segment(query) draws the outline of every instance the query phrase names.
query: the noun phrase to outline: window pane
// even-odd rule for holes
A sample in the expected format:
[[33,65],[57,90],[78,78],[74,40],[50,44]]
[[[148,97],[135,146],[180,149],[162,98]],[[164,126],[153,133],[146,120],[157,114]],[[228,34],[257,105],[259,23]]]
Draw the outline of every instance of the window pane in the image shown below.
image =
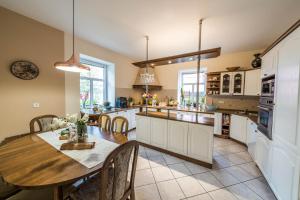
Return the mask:
[[99,105],[103,104],[104,97],[103,94],[104,94],[103,89],[104,89],[103,85],[103,81],[93,81],[93,104],[97,104]]
[[90,69],[90,71],[82,72],[80,74],[81,77],[86,77],[90,78],[103,79],[104,75],[104,68],[92,66],[93,65],[82,64],[89,67]]
[[85,107],[88,106],[89,108],[90,104],[90,80],[80,79],[80,103],[81,107]]
[[196,83],[197,82],[197,78],[196,73],[191,73],[189,74],[183,74],[183,82],[184,84],[191,83]]

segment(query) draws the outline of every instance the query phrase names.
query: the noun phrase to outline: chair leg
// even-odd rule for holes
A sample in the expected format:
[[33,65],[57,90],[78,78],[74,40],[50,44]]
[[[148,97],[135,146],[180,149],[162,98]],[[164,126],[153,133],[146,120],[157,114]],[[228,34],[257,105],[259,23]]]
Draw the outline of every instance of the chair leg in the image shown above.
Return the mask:
[[135,193],[134,189],[133,189],[130,195],[130,200],[135,200]]

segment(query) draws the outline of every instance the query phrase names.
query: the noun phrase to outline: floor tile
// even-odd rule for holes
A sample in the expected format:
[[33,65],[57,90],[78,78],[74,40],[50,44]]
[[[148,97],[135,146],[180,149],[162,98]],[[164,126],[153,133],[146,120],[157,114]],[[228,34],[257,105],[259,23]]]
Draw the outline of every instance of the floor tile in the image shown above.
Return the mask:
[[263,177],[261,177],[259,178],[245,182],[246,185],[257,194],[265,200],[276,200],[276,198],[273,193],[271,189],[268,185],[266,181]]
[[236,178],[230,174],[230,173],[223,169],[219,170],[214,170],[210,172],[225,186],[228,186],[233,185],[241,182]]
[[240,184],[234,185],[227,188],[232,194],[240,200],[264,200],[260,197],[254,192],[245,185],[246,184],[241,183]]
[[168,165],[171,171],[175,178],[177,178],[191,175],[191,173],[188,169],[184,164],[185,163],[180,163],[176,164]]
[[250,161],[248,161],[238,154],[228,154],[224,156],[225,158],[235,165],[242,164],[249,162]]
[[212,200],[212,199],[208,193],[204,194],[203,194],[188,198],[186,199],[189,200]]
[[229,145],[224,147],[227,152],[232,153],[236,153],[245,151],[248,149],[244,146],[239,144],[234,144],[236,145]]
[[160,195],[162,199],[163,200],[177,200],[181,199],[185,197],[181,189],[176,181],[177,180],[168,180],[170,181],[166,181],[157,183],[158,188]]
[[249,153],[245,151],[243,152],[241,152],[234,154],[249,162],[253,161],[253,160]]
[[206,191],[211,191],[219,189],[223,187],[223,185],[209,172],[205,172],[207,173],[204,173],[193,175],[199,182]]
[[196,164],[189,162],[184,162],[184,164],[189,170],[192,174],[197,174],[206,172],[210,170],[210,169]]
[[136,171],[135,180],[135,187],[136,187],[149,184],[154,183],[155,183],[154,177],[152,173],[151,169],[142,169],[144,170],[140,170]]
[[186,197],[189,197],[201,194],[206,193],[206,192],[202,186],[200,184],[195,177],[191,176],[187,176],[187,177],[178,178],[177,181],[179,185]]
[[138,170],[150,168],[150,165],[148,159],[140,156],[138,156],[136,170]]
[[153,156],[148,158],[150,165],[151,169],[152,168],[158,167],[165,166],[167,165],[163,157],[164,156],[158,155],[160,156]]
[[233,165],[235,165],[226,158],[224,157],[226,156],[217,156],[213,158],[213,169],[220,169],[232,166]]
[[156,182],[164,181],[172,179],[174,179],[174,177],[169,168],[165,166],[160,167],[152,168],[152,171]]
[[254,177],[246,171],[237,165],[238,166],[234,166],[224,169],[226,170],[232,175],[238,179],[238,180],[242,182],[253,179]]
[[240,167],[250,174],[251,174],[252,177],[255,178],[262,176],[262,174],[259,169],[254,162],[249,162],[251,163],[248,163],[240,165],[238,166]]
[[238,200],[232,193],[227,190],[228,189],[222,188],[224,189],[220,189],[215,191],[209,192],[209,194],[212,198],[214,200]]
[[159,156],[163,155],[161,153],[161,152],[151,149],[148,148],[145,150],[148,157]]
[[159,200],[161,199],[157,188],[156,184],[149,184],[151,185],[147,185],[139,187],[135,189],[136,200]]
[[184,162],[184,160],[178,158],[168,155],[164,154],[163,156],[165,160],[168,165],[171,164],[175,164]]

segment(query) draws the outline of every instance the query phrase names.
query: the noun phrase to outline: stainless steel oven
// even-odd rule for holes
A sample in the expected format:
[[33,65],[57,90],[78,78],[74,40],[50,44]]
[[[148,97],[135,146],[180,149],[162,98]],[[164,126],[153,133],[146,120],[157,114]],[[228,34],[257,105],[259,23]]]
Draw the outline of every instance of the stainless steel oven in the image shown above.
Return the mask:
[[272,76],[262,79],[261,90],[261,96],[262,96],[266,97],[264,96],[270,97],[274,96],[275,82],[275,76]]
[[258,130],[259,130],[267,137],[271,140],[272,140],[272,134],[273,116],[273,105],[274,107],[273,97],[261,97],[260,100],[258,108],[259,108],[258,117]]

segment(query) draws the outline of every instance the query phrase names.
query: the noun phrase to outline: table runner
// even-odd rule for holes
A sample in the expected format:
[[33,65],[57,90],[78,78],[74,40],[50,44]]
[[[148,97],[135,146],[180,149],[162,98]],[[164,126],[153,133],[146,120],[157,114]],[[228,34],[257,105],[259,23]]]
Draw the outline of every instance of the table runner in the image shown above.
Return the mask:
[[65,150],[61,151],[60,146],[64,143],[68,141],[64,140],[59,140],[60,133],[62,129],[59,130],[46,132],[37,135],[42,139],[59,151],[71,158],[77,161],[83,165],[88,168],[92,168],[99,164],[103,163],[106,158],[110,152],[111,152],[119,145],[110,141],[92,136],[89,135],[88,141],[91,142],[95,142],[95,146],[93,149],[83,150]]

